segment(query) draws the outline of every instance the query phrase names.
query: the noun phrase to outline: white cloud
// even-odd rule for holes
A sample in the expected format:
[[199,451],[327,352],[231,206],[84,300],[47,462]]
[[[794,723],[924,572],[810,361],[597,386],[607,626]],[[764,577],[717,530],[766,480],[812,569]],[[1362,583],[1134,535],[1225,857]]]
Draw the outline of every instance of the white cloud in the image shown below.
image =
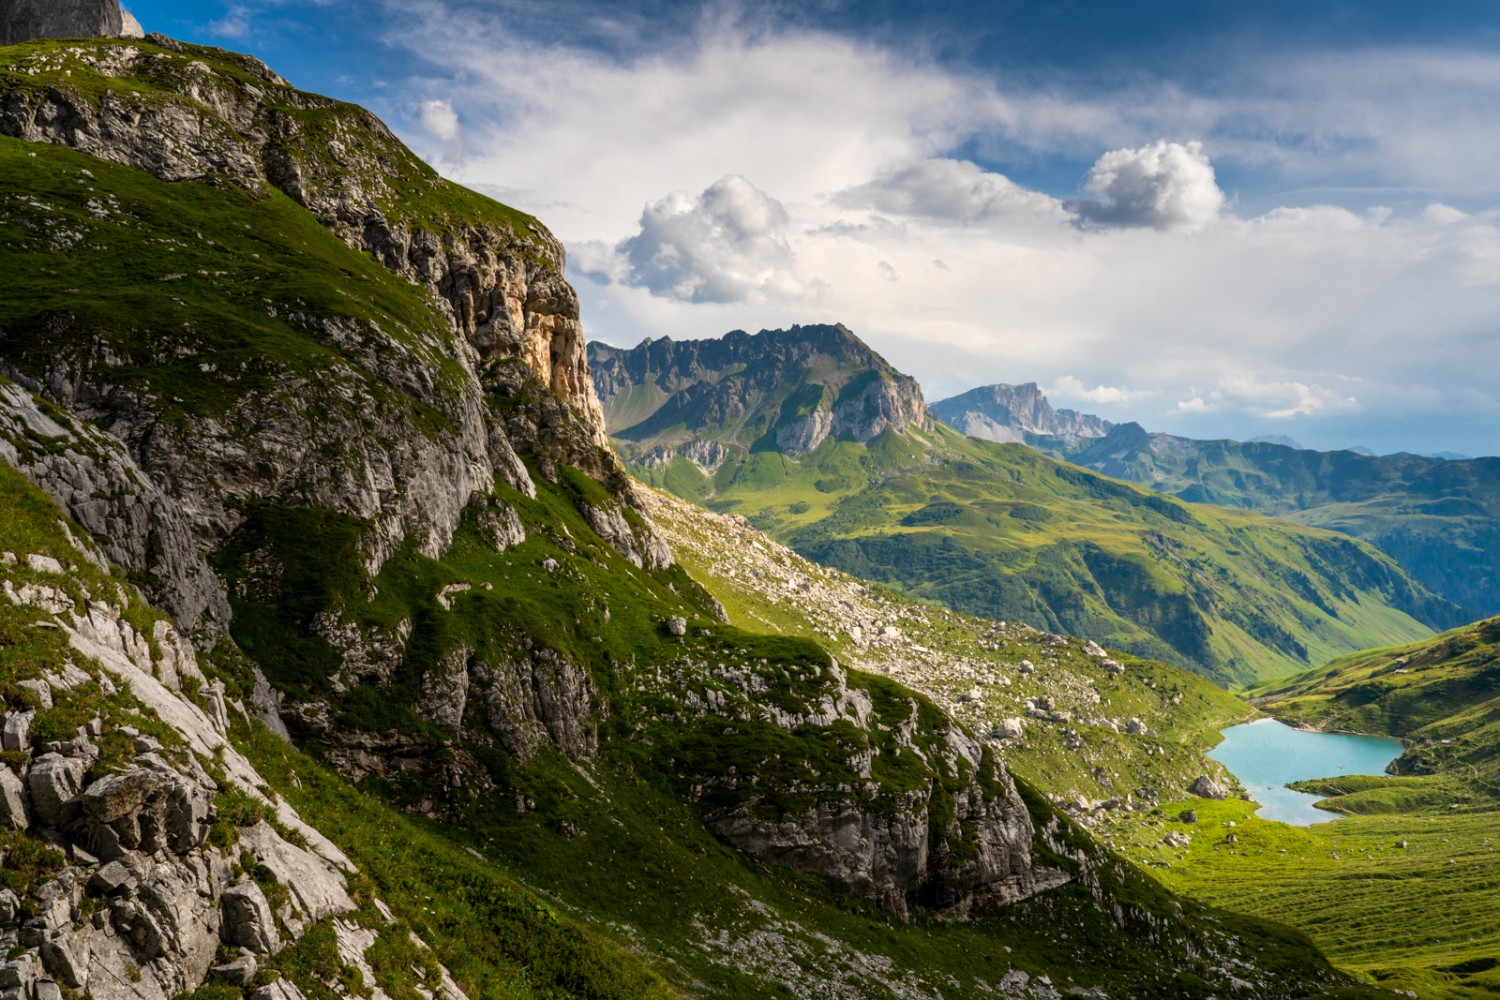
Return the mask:
[[1359,409],[1359,399],[1338,389],[1294,381],[1266,381],[1249,374],[1239,374],[1224,378],[1209,392],[1177,403],[1175,410],[1187,413],[1206,413],[1222,410],[1230,410],[1269,420],[1286,420],[1296,417],[1309,417],[1333,411],[1346,411]]
[[460,136],[460,125],[458,116],[450,99],[435,99],[422,102],[419,111],[419,119],[423,128],[445,142],[452,142]]
[[[524,41],[477,7],[451,18],[436,0],[402,0],[411,17],[390,40],[432,57],[441,74],[409,83],[413,104],[446,99],[462,122],[463,144],[443,141],[413,114],[405,134],[447,174],[539,214],[569,246],[589,335],[624,344],[648,336],[698,337],[798,322],[845,321],[937,398],[990,382],[1048,382],[1152,427],[1211,436],[1245,436],[1251,415],[1312,442],[1319,436],[1298,422],[1413,419],[1459,397],[1472,412],[1494,412],[1500,355],[1500,213],[1475,202],[1475,192],[1500,194],[1500,132],[1480,124],[1500,116],[1500,57],[1461,57],[1448,69],[1434,54],[1316,56],[1229,68],[1224,86],[1207,95],[1146,81],[1108,92],[1074,93],[979,79],[843,38],[720,21],[691,25],[659,49],[604,52]],[[1059,156],[1092,162],[1081,228],[1058,199],[1083,191],[1031,192],[995,170],[960,158],[957,149],[1010,155],[1021,165]],[[1392,190],[1379,208],[1330,206],[1337,194],[1310,190],[1351,179]],[[1424,450],[1495,451],[1457,414],[1445,426],[1470,439],[1433,440]],[[1308,190],[1247,198],[1240,186],[1249,178]]]
[[965,224],[973,224],[1014,215],[1029,215],[1059,219],[1063,217],[1062,206],[1056,199],[1021,187],[1003,175],[984,170],[972,162],[936,157],[882,173],[875,180],[841,191],[832,197],[832,204],[844,208],[866,208],[897,215],[914,216]]
[[231,5],[222,17],[210,23],[209,28],[210,32],[221,37],[232,39],[241,39],[247,37],[250,33],[250,11],[247,7],[236,5]]
[[1226,198],[1217,185],[1214,170],[1199,141],[1183,144],[1161,141],[1136,149],[1117,149],[1101,156],[1091,170],[1087,188],[1101,199],[1084,199],[1070,204],[1085,224],[1108,226],[1198,229],[1217,220]]
[[[647,205],[641,217],[638,233],[621,242],[616,249],[625,283],[649,289],[653,294],[688,302],[743,302],[751,299],[801,297],[806,287],[794,274],[794,256],[787,242],[788,215],[782,204],[737,174],[720,179],[695,198],[677,192]],[[593,274],[605,270],[595,263]]]
[[1148,398],[1157,394],[1157,389],[1132,389],[1124,387],[1100,385],[1090,388],[1081,380],[1071,375],[1062,375],[1046,390],[1047,396],[1066,401],[1082,401],[1097,404],[1111,405],[1129,403]]

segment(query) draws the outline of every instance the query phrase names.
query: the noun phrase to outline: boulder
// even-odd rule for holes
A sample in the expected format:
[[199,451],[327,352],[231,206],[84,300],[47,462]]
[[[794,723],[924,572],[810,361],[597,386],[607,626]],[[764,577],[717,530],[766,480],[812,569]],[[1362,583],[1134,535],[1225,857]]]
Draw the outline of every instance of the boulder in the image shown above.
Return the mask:
[[285,979],[278,979],[251,994],[250,1000],[304,1000],[303,996],[294,984]]
[[1229,789],[1213,778],[1207,775],[1200,775],[1192,784],[1189,789],[1191,795],[1201,798],[1221,800],[1229,796]]
[[67,817],[67,805],[81,790],[87,763],[84,759],[63,756],[57,753],[46,753],[34,763],[28,775],[28,783],[36,821],[46,826],[59,826]]
[[78,802],[93,846],[104,860],[113,860],[126,850],[137,850],[148,854],[163,850],[182,855],[201,845],[206,837],[212,802],[203,788],[173,772],[137,766],[122,774],[110,775],[93,782],[79,797]]
[[684,617],[674,616],[667,619],[666,626],[669,634],[675,637],[681,637],[686,635],[687,629],[687,621]]
[[241,954],[238,958],[226,963],[212,967],[211,972],[220,979],[243,988],[251,985],[258,971],[258,963],[254,955],[248,954]]
[[6,751],[24,751],[30,749],[30,728],[36,713],[27,711],[7,714],[0,730],[0,743]]
[[21,830],[28,828],[30,823],[25,804],[25,786],[11,769],[0,764],[0,824],[12,829]]
[[223,921],[221,936],[224,941],[262,955],[272,954],[280,949],[281,944],[274,917],[269,903],[259,886],[254,882],[247,879],[225,891],[220,899]]

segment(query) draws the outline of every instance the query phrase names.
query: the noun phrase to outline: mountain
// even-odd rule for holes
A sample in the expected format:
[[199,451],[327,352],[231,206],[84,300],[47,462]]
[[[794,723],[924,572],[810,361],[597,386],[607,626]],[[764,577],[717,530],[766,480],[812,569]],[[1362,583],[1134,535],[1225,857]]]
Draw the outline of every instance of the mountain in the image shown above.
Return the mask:
[[1248,509],[1347,534],[1372,544],[1397,560],[1415,579],[1466,610],[1470,620],[1500,607],[1500,458],[1450,460],[1402,454],[1379,457],[1350,451],[1320,452],[1267,444],[1196,440],[1145,431],[1139,424],[1114,425],[1107,436],[1078,451],[1065,441],[1033,441],[1034,445],[1074,463],[1187,500]]
[[0,0],[0,47],[40,38],[84,38],[97,36],[116,37],[140,37],[142,33],[139,25],[131,15],[122,11],[118,0]]
[[[444,181],[361,108],[297,91],[256,59],[152,36],[144,40],[36,41],[0,52],[0,466],[1,932],[4,987],[20,996],[296,1000],[336,997],[1013,996],[1223,996],[1240,985],[1264,997],[1384,995],[1331,969],[1302,935],[1177,899],[1088,836],[937,702],[891,679],[844,666],[814,640],[744,631],[673,556],[607,440],[560,245],[537,220]],[[879,369],[738,388],[730,360],[718,369],[728,442],[748,457],[918,439],[931,432],[911,382]],[[857,345],[834,327],[797,362],[823,366]]]
[[799,456],[815,450],[826,440],[869,441],[888,429],[900,434],[908,428],[928,429],[932,425],[915,380],[896,371],[843,326],[801,326],[751,335],[736,330],[717,340],[686,341],[650,340],[629,351],[594,342],[588,345],[588,361],[600,399],[609,401],[605,419],[640,460],[661,466],[684,456],[706,470],[716,468],[730,454],[770,451]]
[[[838,346],[790,351],[799,329],[697,342],[682,357],[652,341],[628,351],[591,344],[594,377],[617,446],[632,471],[648,482],[723,512],[741,513],[767,533],[820,561],[969,613],[1075,634],[1238,684],[1297,670],[1351,650],[1424,636],[1427,623],[1446,626],[1462,620],[1462,612],[1413,583],[1391,560],[1346,537],[1229,511],[1192,506],[1045,457],[1028,448],[977,441],[938,425],[892,423],[867,440],[829,435],[812,451],[776,447],[777,420],[797,419],[784,403],[794,392],[829,400],[860,379],[901,389],[908,413],[921,406],[919,390],[839,327]],[[741,403],[728,407],[696,405],[728,392]],[[726,357],[719,367],[700,365],[699,357]],[[742,386],[766,386],[766,396],[743,390]]]
[[1287,435],[1281,434],[1276,434],[1272,435],[1263,435],[1249,439],[1249,443],[1260,443],[1273,444],[1300,450],[1304,447],[1294,439]]
[[934,416],[967,435],[991,441],[1028,443],[1032,436],[1049,436],[1073,441],[1076,447],[1082,441],[1103,437],[1112,425],[1101,418],[1068,409],[1054,410],[1035,382],[1021,385],[1000,384],[982,387],[932,404],[931,411]]
[[[1385,551],[1425,587],[1465,610],[1460,619],[1469,620],[1500,610],[1500,458],[1472,459],[1452,453],[1423,456],[1404,453],[1378,457],[1366,447],[1322,452],[1305,449],[1286,436],[1265,436],[1247,441],[1201,440],[1147,431],[1135,422],[1111,425],[1097,417],[1061,411],[1068,419],[1049,422],[1050,404],[1029,385],[1017,397],[1001,391],[1002,430],[994,431],[977,406],[959,401],[988,398],[1004,386],[980,388],[932,407],[936,416],[965,433],[989,440],[1020,440],[1051,456],[1193,502],[1241,508],[1349,534]],[[1103,427],[1096,435],[1079,430]]]

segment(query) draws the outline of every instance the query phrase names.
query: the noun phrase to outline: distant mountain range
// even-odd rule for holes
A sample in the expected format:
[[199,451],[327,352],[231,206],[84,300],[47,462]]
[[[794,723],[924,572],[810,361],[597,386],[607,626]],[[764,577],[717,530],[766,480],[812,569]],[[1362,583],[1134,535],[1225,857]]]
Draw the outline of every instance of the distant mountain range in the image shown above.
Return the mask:
[[[1195,669],[1226,684],[1292,672],[1354,649],[1408,640],[1466,620],[1464,611],[1411,580],[1391,559],[1344,536],[1239,512],[1191,505],[1051,459],[1030,448],[966,438],[929,418],[918,387],[841,325],[731,334],[713,341],[647,341],[632,350],[589,344],[589,361],[612,438],[633,474],[721,512],[743,514],[761,529],[814,559],[961,610],[1076,634]],[[1106,427],[1101,420],[1052,410],[1035,386],[976,394],[962,411],[1026,435],[1044,428],[1076,434],[1079,445],[1110,440],[1081,433]]]
[[[1247,509],[1338,531],[1369,542],[1391,555],[1428,588],[1468,610],[1470,619],[1500,612],[1500,458],[1467,459],[1449,452],[1437,457],[1402,453],[1377,457],[1364,448],[1325,452],[1299,448],[1292,439],[1247,441],[1195,439],[1147,431],[1137,423],[1110,424],[1097,417],[1053,410],[1033,385],[995,386],[975,390],[932,405],[933,413],[956,428],[987,439],[1020,440],[1049,455],[1192,502]],[[995,426],[1009,438],[981,432]],[[1079,432],[1104,427],[1102,433]]]

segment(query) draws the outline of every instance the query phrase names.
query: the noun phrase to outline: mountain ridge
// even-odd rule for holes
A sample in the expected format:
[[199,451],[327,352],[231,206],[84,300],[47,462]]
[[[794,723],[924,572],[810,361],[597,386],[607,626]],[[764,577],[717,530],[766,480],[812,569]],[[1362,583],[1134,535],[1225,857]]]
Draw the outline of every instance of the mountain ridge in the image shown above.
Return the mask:
[[[816,379],[849,384],[870,363],[883,383],[898,382],[882,359],[838,327],[839,353],[787,360],[784,331],[762,341],[737,333],[726,344],[699,340],[682,358],[656,341],[627,350],[591,345],[592,370],[617,447],[635,475],[722,512],[746,513],[757,527],[808,556],[964,611],[1076,634],[1179,665],[1192,664],[1224,683],[1307,666],[1319,658],[1425,631],[1409,612],[1446,626],[1462,620],[1463,613],[1414,584],[1390,561],[1347,539],[1187,506],[1044,457],[1033,450],[966,439],[942,424],[889,429],[866,440],[828,438],[811,450],[778,448],[773,433],[780,401]],[[675,405],[672,401],[717,397],[723,380],[738,388],[758,381],[783,388],[769,403],[740,392],[748,408]],[[706,352],[734,357],[732,374],[697,362]],[[747,433],[746,412],[760,415]]]

